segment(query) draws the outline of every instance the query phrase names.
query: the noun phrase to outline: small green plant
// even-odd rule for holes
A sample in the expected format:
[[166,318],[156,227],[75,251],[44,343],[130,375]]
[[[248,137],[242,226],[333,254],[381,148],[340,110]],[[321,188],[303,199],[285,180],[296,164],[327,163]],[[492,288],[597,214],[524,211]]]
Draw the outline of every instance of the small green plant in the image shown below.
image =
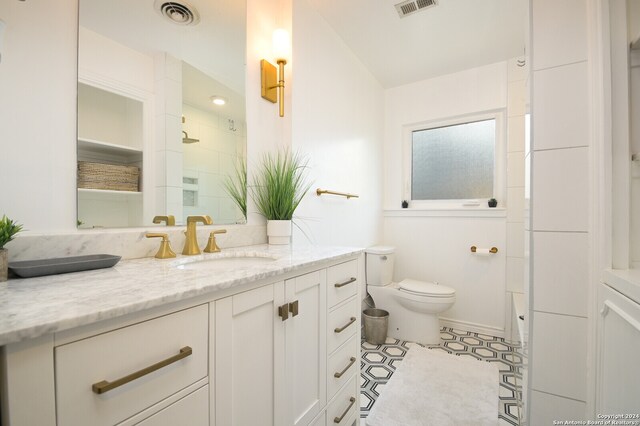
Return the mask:
[[246,164],[244,160],[240,160],[235,167],[235,176],[227,176],[223,184],[226,192],[241,211],[246,221],[247,218],[247,177]]
[[308,160],[298,154],[291,153],[288,149],[283,149],[274,154],[268,153],[263,156],[262,161],[253,178],[250,189],[252,197],[260,214],[269,220],[292,220],[294,212],[312,184],[307,182],[306,175]]
[[0,219],[0,249],[3,249],[6,244],[13,240],[14,236],[24,228],[19,224],[3,215],[2,219]]

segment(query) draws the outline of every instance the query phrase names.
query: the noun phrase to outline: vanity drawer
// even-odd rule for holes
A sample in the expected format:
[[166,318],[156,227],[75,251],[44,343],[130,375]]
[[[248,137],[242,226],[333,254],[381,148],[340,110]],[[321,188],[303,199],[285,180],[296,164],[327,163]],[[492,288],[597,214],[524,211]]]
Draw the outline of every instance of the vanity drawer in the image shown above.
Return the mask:
[[209,396],[208,385],[204,386],[148,418],[138,423],[137,426],[162,426],[187,424],[190,426],[209,426],[209,413],[208,404]]
[[327,298],[327,303],[330,308],[356,294],[359,284],[357,279],[358,275],[358,268],[357,259],[330,267],[327,269],[327,289],[328,293]]
[[329,401],[341,387],[355,374],[359,372],[360,364],[359,343],[357,339],[357,335],[353,335],[347,342],[333,353],[330,357],[327,364],[327,396]]
[[[55,348],[56,398],[58,425],[113,425],[139,412],[197,381],[207,377],[208,343],[208,305],[202,305],[182,311],[64,345]],[[111,384],[105,387],[106,381]]]
[[326,426],[349,426],[353,422],[354,416],[359,409],[359,404],[358,399],[359,393],[357,376],[353,376],[346,385],[346,386],[341,389],[333,400],[329,404],[327,408],[327,413]]
[[330,354],[355,334],[360,325],[359,301],[355,297],[328,313],[327,323],[328,327],[327,332],[327,354]]

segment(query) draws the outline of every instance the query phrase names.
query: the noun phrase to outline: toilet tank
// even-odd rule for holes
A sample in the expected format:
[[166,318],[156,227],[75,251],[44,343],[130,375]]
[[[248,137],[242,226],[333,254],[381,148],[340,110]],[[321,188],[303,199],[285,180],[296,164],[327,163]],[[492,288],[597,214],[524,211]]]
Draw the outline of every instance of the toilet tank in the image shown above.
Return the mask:
[[395,248],[388,246],[374,246],[365,250],[366,258],[366,284],[373,286],[384,286],[390,283],[393,279],[394,257]]

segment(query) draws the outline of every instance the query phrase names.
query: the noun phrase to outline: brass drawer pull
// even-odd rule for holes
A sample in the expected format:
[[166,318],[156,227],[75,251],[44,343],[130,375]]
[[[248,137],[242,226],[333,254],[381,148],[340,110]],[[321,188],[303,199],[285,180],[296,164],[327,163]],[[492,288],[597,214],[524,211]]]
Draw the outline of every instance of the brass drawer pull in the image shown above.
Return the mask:
[[336,333],[340,333],[345,330],[345,329],[356,321],[356,319],[355,317],[351,317],[349,322],[343,326],[339,328],[335,328],[334,331]]
[[348,280],[341,283],[338,283],[334,284],[335,289],[336,288],[340,288],[351,283],[356,281],[356,279],[357,278],[353,277]]
[[298,315],[299,311],[299,302],[297,299],[296,301],[289,303],[289,311],[292,315],[292,317],[294,317]]
[[93,384],[92,387],[93,393],[102,394],[142,377],[162,368],[178,361],[192,355],[192,347],[186,346],[181,348],[179,353],[157,363],[123,377],[112,382],[105,380]]
[[346,410],[344,411],[340,417],[335,417],[333,421],[335,422],[333,423],[339,424],[349,411],[353,405],[355,403],[356,399],[355,397],[350,397],[350,400],[349,398],[350,403]]
[[340,372],[333,373],[335,378],[339,378],[355,363],[356,359],[355,357],[351,357],[350,360],[349,364]]
[[283,322],[289,318],[289,305],[288,303],[278,307],[278,314],[282,319]]

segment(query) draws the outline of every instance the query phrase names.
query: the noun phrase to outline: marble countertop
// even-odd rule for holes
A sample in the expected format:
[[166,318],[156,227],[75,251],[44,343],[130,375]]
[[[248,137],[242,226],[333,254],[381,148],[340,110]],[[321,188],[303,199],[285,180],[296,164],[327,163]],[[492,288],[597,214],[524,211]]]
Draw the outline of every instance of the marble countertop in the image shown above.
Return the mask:
[[[223,250],[221,253],[192,256],[179,256],[175,259],[162,260],[149,258],[122,261],[112,268],[67,274],[25,279],[16,278],[0,284],[0,346],[7,344],[112,318],[173,302],[230,288],[330,261],[338,261],[363,252],[361,248],[308,246],[303,247],[256,245]],[[188,263],[223,257],[255,256],[272,257],[274,261],[239,262],[236,267],[222,268],[218,266],[213,272],[205,268],[189,269]],[[224,261],[233,264],[234,260],[229,259]]]

